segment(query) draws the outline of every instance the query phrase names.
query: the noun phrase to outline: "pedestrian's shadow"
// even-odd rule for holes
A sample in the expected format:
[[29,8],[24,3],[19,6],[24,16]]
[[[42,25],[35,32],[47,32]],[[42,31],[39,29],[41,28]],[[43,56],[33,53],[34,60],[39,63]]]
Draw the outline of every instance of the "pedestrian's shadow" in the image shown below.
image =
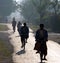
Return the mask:
[[26,52],[23,48],[23,50],[17,52],[16,54],[19,55],[26,53]]

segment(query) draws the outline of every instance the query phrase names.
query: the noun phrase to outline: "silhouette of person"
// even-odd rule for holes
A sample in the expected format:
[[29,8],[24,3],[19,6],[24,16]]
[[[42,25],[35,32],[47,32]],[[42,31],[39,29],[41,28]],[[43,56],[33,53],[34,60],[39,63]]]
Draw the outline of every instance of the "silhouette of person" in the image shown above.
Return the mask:
[[13,32],[15,32],[16,24],[15,17],[14,17],[12,22]]
[[20,21],[19,21],[17,25],[17,30],[20,36],[21,33],[20,31],[21,29],[21,27],[22,25]]
[[26,24],[25,22],[23,25],[23,27],[22,25],[20,32],[21,30],[21,35],[20,33],[22,45],[21,47],[25,46],[24,45],[24,39],[27,44],[27,40],[29,36],[29,29]]
[[47,51],[47,47],[46,43],[48,40],[48,33],[46,29],[44,29],[44,24],[40,24],[40,27],[36,32],[35,38],[36,42],[34,49],[34,50],[38,50],[37,51],[36,53],[40,53],[40,56],[42,60],[48,60],[46,59]]

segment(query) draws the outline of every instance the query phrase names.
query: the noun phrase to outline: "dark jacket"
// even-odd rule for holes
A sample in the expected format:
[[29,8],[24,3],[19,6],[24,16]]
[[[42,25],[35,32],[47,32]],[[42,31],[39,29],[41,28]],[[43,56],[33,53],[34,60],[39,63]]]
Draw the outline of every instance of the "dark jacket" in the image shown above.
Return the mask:
[[17,25],[17,29],[20,34],[21,24],[21,23],[18,23]]
[[42,30],[38,29],[36,32],[35,40],[36,40],[35,46],[34,49],[35,50],[41,51],[42,54],[47,55],[47,48],[46,41],[48,41],[48,34],[47,30],[43,29],[43,30],[42,34],[43,33],[42,37],[40,31]]
[[21,30],[21,37],[28,38],[29,36],[29,30],[27,26],[22,26],[20,32]]
[[15,27],[16,25],[16,21],[12,21],[12,26]]
[[38,43],[39,42],[42,40],[47,41],[48,39],[48,34],[47,30],[43,29],[43,38],[40,33],[41,30],[39,28],[36,32],[35,39]]

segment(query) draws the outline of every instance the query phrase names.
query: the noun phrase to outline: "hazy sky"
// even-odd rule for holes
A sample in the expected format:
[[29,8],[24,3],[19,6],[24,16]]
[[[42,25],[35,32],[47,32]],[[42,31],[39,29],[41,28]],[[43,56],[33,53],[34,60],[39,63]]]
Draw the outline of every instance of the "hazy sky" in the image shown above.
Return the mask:
[[[11,21],[12,21],[12,18],[15,17],[16,21],[22,21],[23,18],[19,12],[15,11],[16,12],[12,12],[10,15],[9,17],[8,15],[8,20]],[[13,0],[19,3],[20,5],[20,2],[23,0]]]
[[17,2],[21,2],[23,0],[16,0]]

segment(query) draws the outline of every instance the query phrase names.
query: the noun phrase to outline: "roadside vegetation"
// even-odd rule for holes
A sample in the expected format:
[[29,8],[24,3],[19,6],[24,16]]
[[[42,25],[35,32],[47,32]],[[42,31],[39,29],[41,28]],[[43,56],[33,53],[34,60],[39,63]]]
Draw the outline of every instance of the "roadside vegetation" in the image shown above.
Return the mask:
[[[19,4],[17,5],[21,12],[20,13],[24,18],[23,22],[25,19],[26,22],[30,24],[31,22],[33,27],[33,25],[37,26],[41,23],[43,23],[50,33],[51,32],[60,33],[60,17],[59,19],[60,15],[60,0],[24,0],[26,1],[23,0],[19,6]],[[38,4],[37,5],[37,3],[38,3]]]
[[4,43],[5,41],[1,39],[0,40],[0,63],[6,62],[9,63],[11,62],[11,58],[10,60],[11,56],[11,51],[9,50],[9,46],[8,46],[5,44]]
[[[8,35],[10,34],[4,32],[0,32],[0,63],[13,63],[12,58],[13,48],[9,41]],[[0,24],[0,31],[7,31],[8,29],[9,28],[5,25]]]
[[8,30],[8,27],[5,25],[0,24],[0,31],[4,31]]

